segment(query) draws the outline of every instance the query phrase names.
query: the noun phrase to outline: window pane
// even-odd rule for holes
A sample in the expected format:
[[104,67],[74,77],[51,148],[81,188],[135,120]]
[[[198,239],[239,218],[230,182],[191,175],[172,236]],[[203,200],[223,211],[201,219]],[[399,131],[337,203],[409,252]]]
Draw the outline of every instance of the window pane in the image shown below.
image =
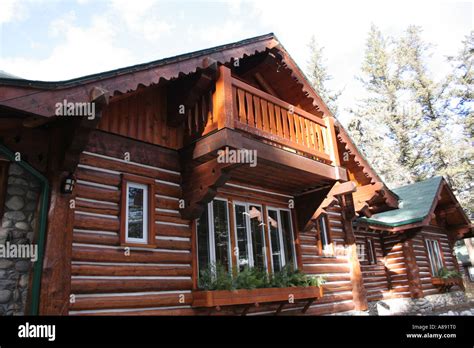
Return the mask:
[[294,244],[292,231],[291,226],[291,220],[290,213],[284,210],[280,210],[281,222],[283,241],[284,254],[285,258],[285,264],[293,264],[294,269],[296,266],[294,258],[294,250],[293,248]]
[[221,264],[229,271],[229,235],[227,213],[227,201],[215,200],[213,202],[214,226],[215,249],[216,259],[216,264]]
[[235,207],[236,231],[237,237],[237,243],[239,255],[239,270],[243,270],[245,266],[249,266],[248,238],[247,236],[246,211],[246,205],[240,205],[236,204]]
[[433,241],[435,251],[437,267],[437,271],[438,271],[443,268],[443,265],[441,253],[440,246],[438,241]]
[[250,205],[249,208],[249,212],[250,224],[252,240],[253,256],[254,266],[255,267],[261,270],[266,270],[265,246],[264,243],[264,226],[261,207]]
[[208,205],[206,203],[205,209],[201,216],[197,221],[197,225],[196,227],[197,231],[198,251],[198,263],[200,271],[205,270],[209,267],[210,260],[209,239],[208,209]]
[[324,216],[321,216],[319,220],[320,221],[319,226],[320,224],[321,242],[324,249],[329,243],[328,239],[327,230],[326,221]]
[[279,234],[278,227],[278,216],[277,211],[273,210],[268,210],[268,214],[271,245],[272,253],[273,269],[275,272],[280,271],[282,267],[281,262],[280,253],[281,255],[281,250]]
[[144,213],[145,208],[144,195],[145,188],[136,187],[129,184],[128,189],[128,232],[127,237],[131,239],[145,239],[144,230],[147,228]]

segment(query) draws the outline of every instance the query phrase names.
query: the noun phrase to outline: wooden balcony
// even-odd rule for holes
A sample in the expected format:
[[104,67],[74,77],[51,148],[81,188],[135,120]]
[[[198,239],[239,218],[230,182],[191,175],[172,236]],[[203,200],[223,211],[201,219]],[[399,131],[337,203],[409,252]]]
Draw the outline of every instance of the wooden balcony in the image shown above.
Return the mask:
[[[287,103],[232,76],[230,69],[221,65],[215,87],[199,96],[193,107],[189,108],[186,115],[184,147],[181,151],[183,167],[183,189],[185,201],[189,203],[181,212],[182,216],[188,219],[199,217],[205,204],[215,196],[218,188],[231,178],[249,185],[282,193],[297,196],[305,192],[331,186],[338,180],[347,180],[347,173],[344,167],[340,168],[333,120],[331,116],[322,118]],[[218,151],[224,148],[255,151],[258,164],[253,167],[242,162],[224,163],[218,161]]]
[[225,128],[238,130],[264,142],[293,153],[299,154],[314,160],[335,166],[339,166],[338,152],[336,148],[336,142],[333,117],[329,116],[322,118],[281,100],[232,76],[230,70],[222,65],[219,69],[219,75],[214,93],[209,93],[203,97],[194,105],[194,109],[188,111],[186,129],[187,140],[190,142],[208,134]]

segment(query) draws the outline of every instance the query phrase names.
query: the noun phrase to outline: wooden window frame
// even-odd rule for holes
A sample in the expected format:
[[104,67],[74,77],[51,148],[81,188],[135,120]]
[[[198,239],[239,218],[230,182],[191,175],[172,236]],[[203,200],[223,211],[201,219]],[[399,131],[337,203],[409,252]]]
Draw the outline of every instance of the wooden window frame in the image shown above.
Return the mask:
[[436,269],[436,274],[433,269],[437,267],[437,264],[433,264],[430,249],[429,243],[433,241],[433,246],[435,241],[439,252],[439,258],[441,262],[441,268],[446,268],[446,266],[443,251],[441,247],[441,242],[439,239],[435,238],[424,238],[425,245],[426,249],[426,252],[430,266],[430,271],[432,279],[433,278],[437,277],[437,272],[439,272],[439,269]]
[[[268,223],[268,210],[276,211],[278,215],[278,239],[283,246],[283,235],[281,225],[281,210],[289,213],[290,229],[292,243],[291,247],[293,252],[293,262],[295,269],[299,269],[298,259],[295,236],[294,218],[291,209],[279,207],[272,205],[270,206],[263,203],[256,203],[252,200],[234,200],[223,197],[217,197],[207,204],[207,211],[209,223],[209,260],[210,264],[216,263],[215,254],[215,241],[213,219],[213,201],[218,200],[226,202],[227,210],[227,219],[229,231],[229,257],[230,269],[238,268],[238,257],[233,257],[236,250],[237,242],[237,231],[236,224],[235,205],[245,206],[246,212],[248,212],[250,206],[256,206],[261,208],[264,225],[262,229],[262,235],[265,253],[265,271],[269,274],[274,272],[271,250],[271,240],[269,235],[270,229]],[[247,216],[246,220],[247,234],[247,245],[249,249],[249,259],[252,259],[249,265],[253,267],[253,247],[250,233],[250,220]],[[200,271],[198,249],[199,251],[199,238],[196,237],[195,245],[196,251],[196,271],[199,275]],[[286,263],[283,253],[280,253],[280,259],[283,268]],[[197,225],[199,218],[194,221]],[[228,208],[231,202],[232,208]],[[234,246],[232,243],[234,240]]]
[[375,265],[377,264],[377,260],[376,249],[374,241],[371,237],[367,237],[366,239],[367,257],[367,261],[368,265]]
[[4,213],[5,203],[7,193],[8,181],[8,176],[10,162],[1,158],[0,159],[0,223],[1,221]]
[[[157,246],[155,235],[156,226],[155,219],[155,181],[151,178],[128,174],[122,174],[121,187],[120,234],[120,242],[121,246],[127,246],[151,248],[156,248]],[[142,185],[147,187],[147,228],[148,226],[146,242],[142,243],[141,242],[127,241],[127,224],[128,216],[127,212],[128,188],[128,183]]]
[[[334,248],[332,241],[331,233],[330,229],[329,220],[327,214],[321,214],[318,218],[316,225],[316,226],[318,237],[317,245],[318,251],[319,256],[326,257],[335,257]],[[325,234],[326,235],[327,245],[331,246],[332,245],[329,255],[328,254],[324,254],[324,249],[322,241],[322,231],[320,221],[323,221]]]
[[[233,250],[232,251],[231,231],[231,227],[229,209],[229,203],[228,199],[224,198],[219,198],[215,197],[211,202],[207,203],[208,225],[208,230],[209,236],[208,240],[209,254],[209,265],[216,265],[215,241],[214,216],[213,202],[216,200],[225,202],[227,210],[226,214],[227,218],[228,236],[228,245],[229,271],[232,271],[232,256]],[[196,248],[197,252],[196,254],[196,258],[198,273],[202,272],[199,265],[199,255],[197,254],[199,249],[199,238],[196,238]],[[194,221],[197,225],[199,218]]]
[[270,226],[268,218],[268,214],[269,210],[276,211],[278,218],[278,235],[280,243],[280,260],[282,267],[285,267],[286,263],[284,252],[282,247],[283,243],[283,238],[281,222],[281,211],[285,211],[289,213],[290,229],[292,243],[291,247],[293,251],[293,265],[295,269],[298,269],[298,265],[296,253],[296,249],[295,236],[292,218],[292,214],[290,209],[286,208],[280,208],[272,206],[267,206],[265,211],[267,223],[266,227],[268,231],[269,239],[269,247],[270,255],[267,256],[270,258],[271,272],[274,273],[274,267],[272,253],[272,246],[270,232]]
[[[237,224],[237,217],[235,209],[237,205],[241,206],[245,206],[245,211],[248,215],[249,211],[249,206],[256,206],[260,208],[262,215],[262,220],[266,213],[263,208],[262,204],[255,203],[242,201],[232,201],[232,213],[234,216],[234,236],[236,243],[235,250],[237,264],[239,260],[240,252],[238,247]],[[245,221],[246,225],[247,237],[247,243],[249,262],[249,268],[253,268],[255,264],[255,261],[253,257],[253,242],[251,237],[251,233],[250,216],[246,215]],[[268,274],[268,260],[266,239],[265,222],[263,227],[262,225],[262,238],[264,246],[265,270]],[[234,265],[238,273],[240,270],[239,265],[238,264]]]

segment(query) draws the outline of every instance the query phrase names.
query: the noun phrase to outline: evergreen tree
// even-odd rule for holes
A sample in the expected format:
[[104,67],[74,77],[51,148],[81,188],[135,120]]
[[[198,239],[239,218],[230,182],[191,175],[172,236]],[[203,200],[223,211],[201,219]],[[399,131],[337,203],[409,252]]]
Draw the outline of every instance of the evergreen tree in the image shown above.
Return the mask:
[[461,128],[461,134],[456,145],[457,165],[452,171],[451,175],[458,198],[463,206],[471,217],[474,215],[474,174],[473,170],[474,162],[474,57],[474,30],[466,38],[463,42],[463,47],[457,56],[448,58],[453,66],[453,71],[449,77],[449,95],[450,99],[449,110],[455,117],[455,124]]
[[413,143],[417,136],[411,130],[416,127],[417,119],[411,117],[404,109],[400,108],[398,90],[400,86],[400,70],[394,67],[394,60],[392,56],[392,50],[380,31],[376,26],[372,25],[367,40],[364,60],[362,66],[362,75],[358,78],[367,92],[367,97],[361,101],[356,109],[352,110],[353,118],[348,128],[349,132],[358,146],[382,178],[391,186],[396,186],[410,182],[414,180],[420,160],[419,154],[413,150]]
[[332,79],[327,70],[324,55],[324,47],[319,46],[314,35],[313,35],[308,46],[310,50],[310,57],[307,68],[309,79],[313,87],[318,93],[322,100],[326,103],[333,114],[337,116],[337,100],[341,94],[341,91],[333,91],[328,88],[327,83]]

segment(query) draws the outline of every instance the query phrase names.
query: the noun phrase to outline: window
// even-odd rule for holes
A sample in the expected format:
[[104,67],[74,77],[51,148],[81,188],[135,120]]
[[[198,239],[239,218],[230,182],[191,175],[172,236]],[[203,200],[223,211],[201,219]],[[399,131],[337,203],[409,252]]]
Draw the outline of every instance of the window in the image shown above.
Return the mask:
[[154,221],[153,217],[154,213],[154,182],[152,179],[128,175],[124,175],[122,179],[121,221],[121,243],[127,245],[134,245],[155,246],[154,235]]
[[441,249],[438,240],[426,239],[425,242],[427,247],[428,255],[430,263],[432,276],[436,277],[440,269],[442,269],[444,266]]
[[[238,271],[242,271],[245,267],[254,268],[264,271],[279,271],[286,265],[291,264],[296,267],[296,256],[291,214],[290,210],[278,208],[271,208],[263,209],[262,205],[246,202],[240,202],[236,201],[231,204],[225,199],[218,198],[207,204],[205,210],[202,215],[196,222],[198,261],[198,268],[200,272],[207,269],[210,265],[221,264],[229,271],[235,268]],[[230,226],[229,214],[233,214],[233,226]],[[231,239],[231,230],[233,234]]]
[[234,206],[235,226],[235,230],[237,245],[237,251],[238,269],[243,270],[246,266],[251,267],[255,267],[261,270],[267,270],[267,262],[265,249],[264,220],[261,206],[254,204],[235,202]]
[[367,238],[366,246],[367,250],[367,260],[369,264],[373,265],[377,263],[375,245],[372,239],[371,238]]
[[206,270],[211,265],[215,265],[220,264],[228,271],[232,269],[231,260],[231,252],[229,226],[229,219],[228,204],[227,200],[215,199],[207,205],[202,215],[197,221],[198,264],[199,270]]
[[8,176],[9,162],[5,160],[0,157],[0,221],[2,220],[6,195],[7,190]]
[[469,279],[472,282],[474,282],[474,266],[471,266],[467,267],[467,268]]
[[334,254],[333,248],[332,245],[330,238],[329,231],[328,220],[326,215],[321,215],[318,220],[317,223],[317,227],[319,234],[319,250],[321,255],[326,256],[333,256]]
[[294,242],[290,211],[285,209],[268,208],[268,224],[270,239],[270,245],[272,266],[272,270],[275,272],[279,271],[287,264],[291,264],[296,268],[296,255],[294,247]]

